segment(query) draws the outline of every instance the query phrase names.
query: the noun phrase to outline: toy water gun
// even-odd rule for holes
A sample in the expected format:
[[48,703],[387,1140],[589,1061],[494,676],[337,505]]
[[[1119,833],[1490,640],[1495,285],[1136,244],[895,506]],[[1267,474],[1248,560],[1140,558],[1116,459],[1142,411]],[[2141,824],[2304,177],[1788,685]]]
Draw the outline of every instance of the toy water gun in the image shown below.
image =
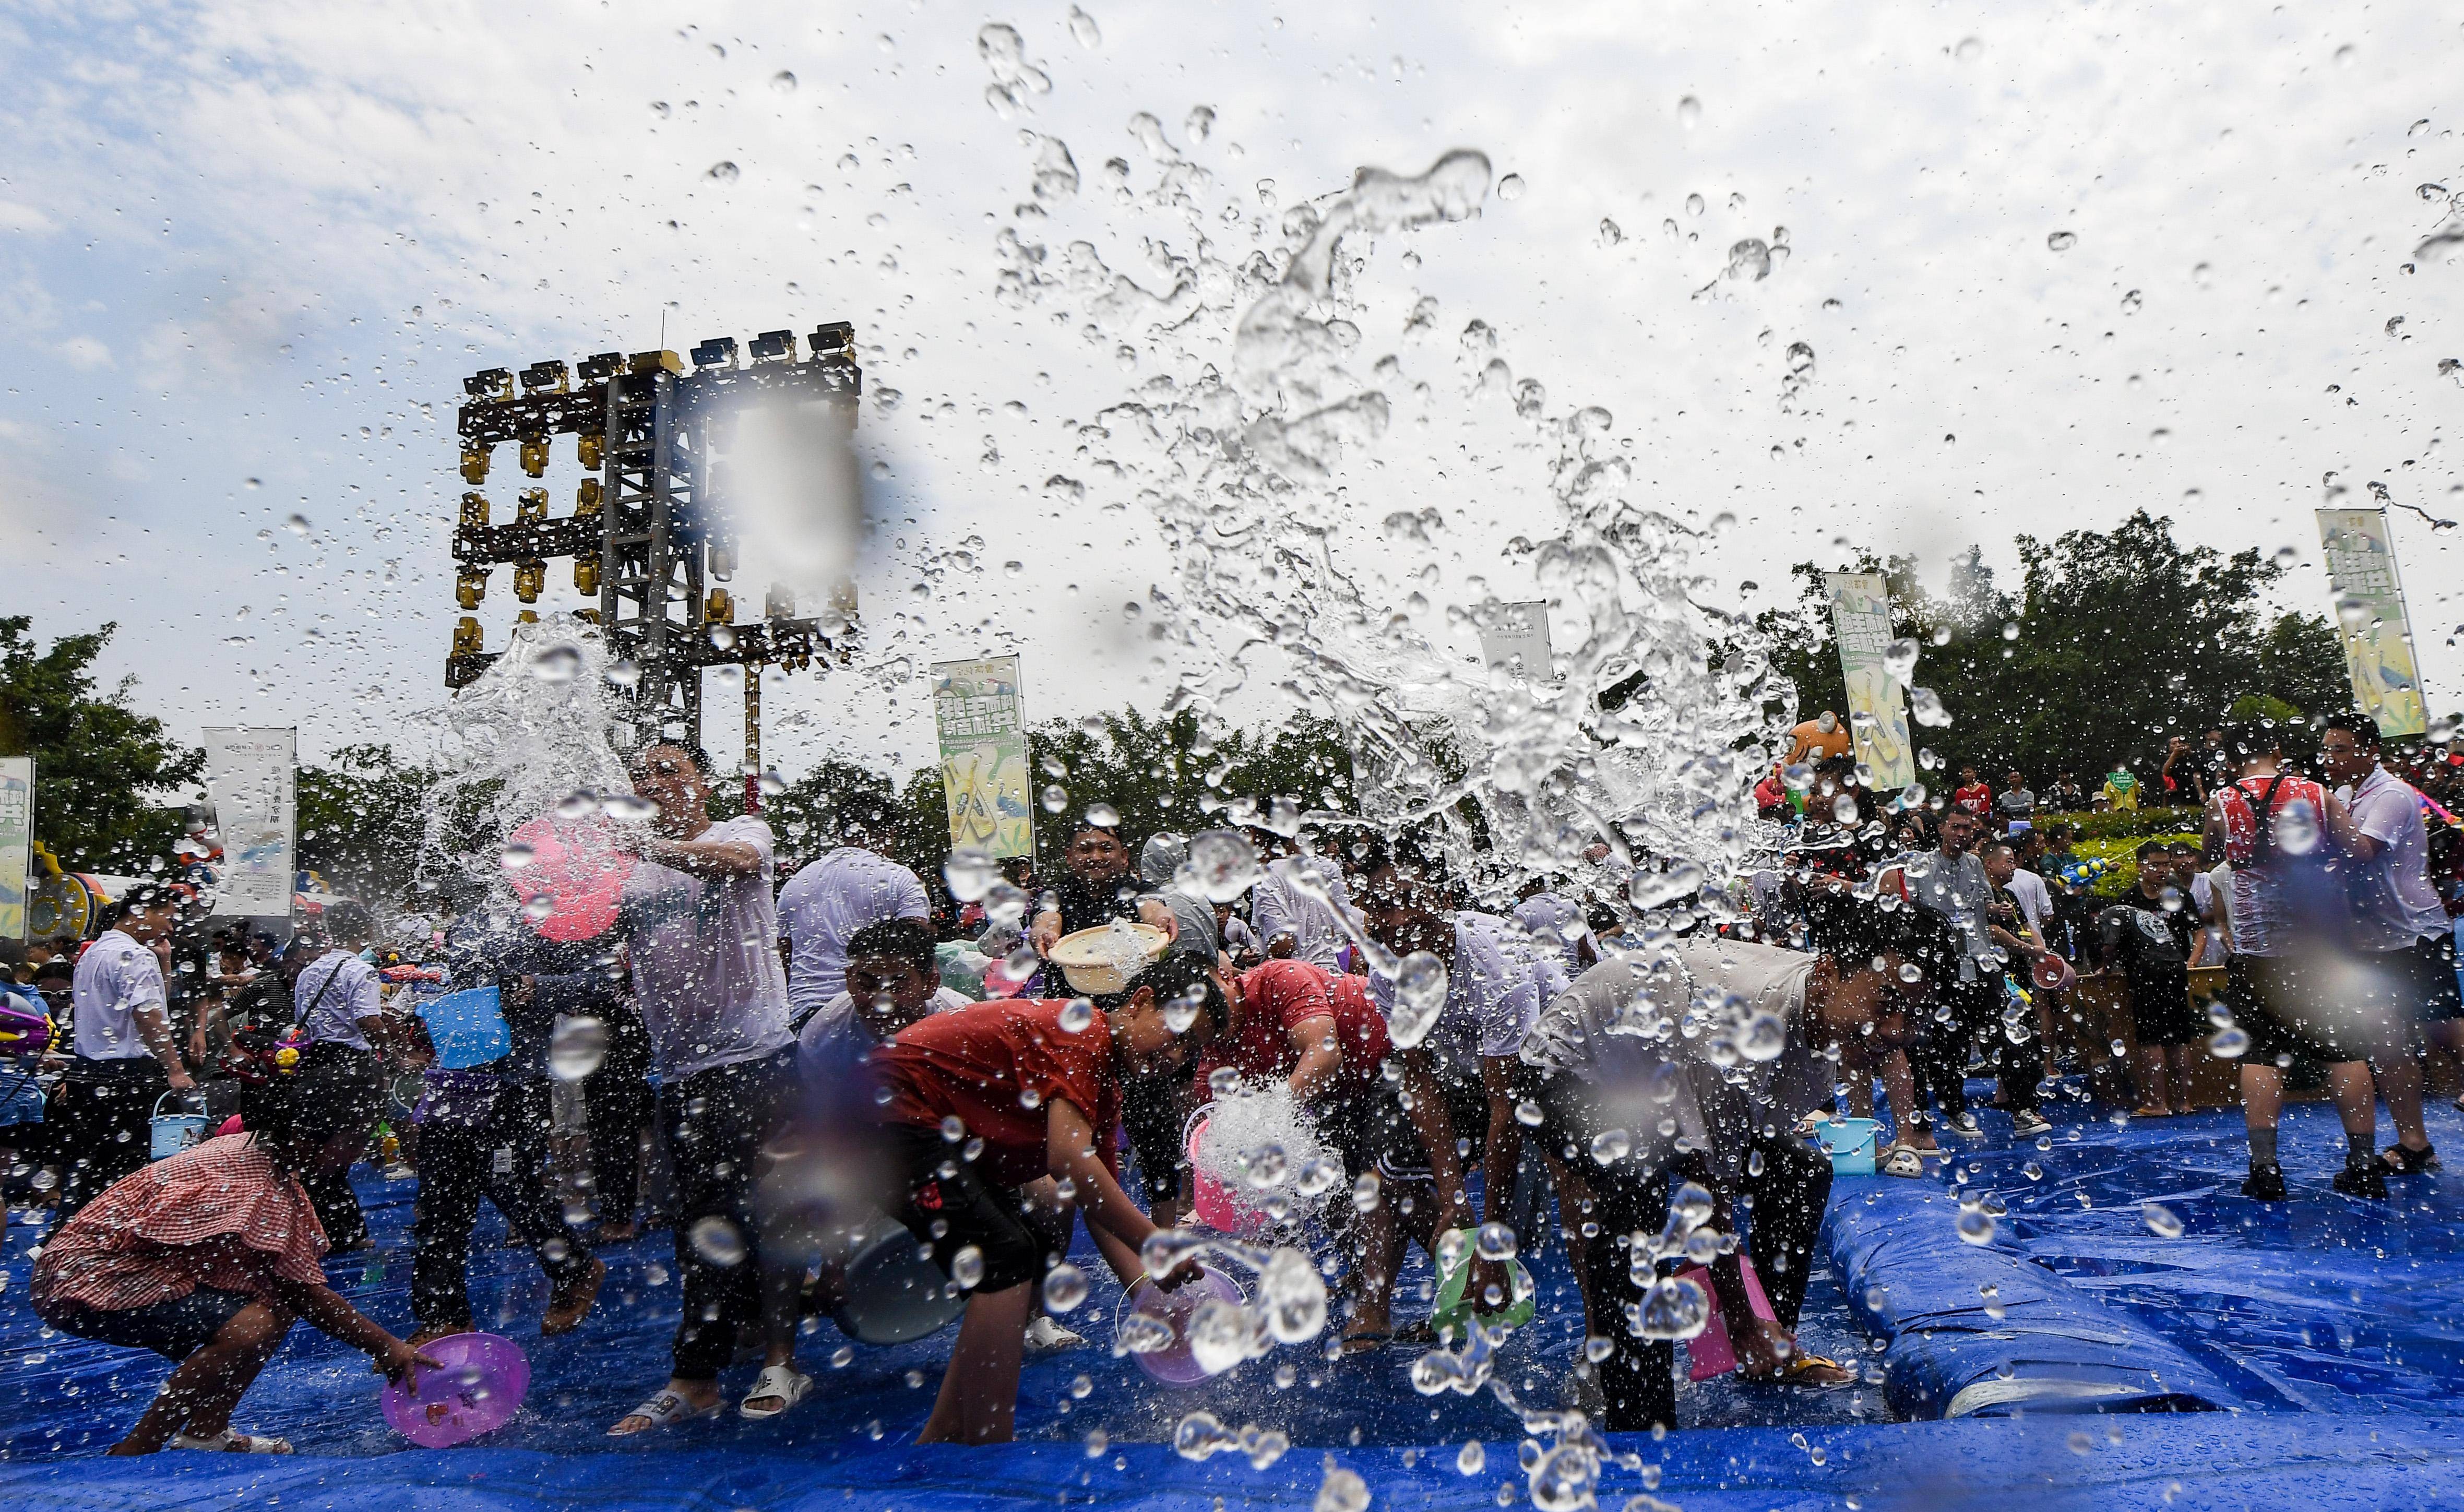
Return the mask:
[[2062,868],[2058,876],[2068,886],[2075,888],[2085,887],[2112,870],[2112,862],[2100,858],[2071,865]]
[[378,974],[381,979],[388,984],[397,985],[407,982],[425,983],[440,983],[444,980],[443,973],[437,968],[406,962],[385,967]]

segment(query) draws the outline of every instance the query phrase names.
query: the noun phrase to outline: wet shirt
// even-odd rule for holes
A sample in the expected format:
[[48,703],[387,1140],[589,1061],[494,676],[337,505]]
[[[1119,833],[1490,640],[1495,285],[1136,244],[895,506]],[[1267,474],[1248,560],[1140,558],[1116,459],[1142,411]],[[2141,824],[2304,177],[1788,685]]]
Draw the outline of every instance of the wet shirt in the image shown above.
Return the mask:
[[848,939],[869,925],[898,919],[929,920],[931,912],[930,897],[916,873],[890,859],[858,846],[840,846],[804,866],[781,889],[778,902],[779,920],[791,943],[787,988],[792,1020],[800,1023],[844,991]]
[[1210,1047],[1199,1064],[1196,1081],[1202,1098],[1210,1073],[1226,1064],[1251,1082],[1287,1079],[1297,1067],[1303,1050],[1295,1045],[1292,1032],[1312,1019],[1325,1020],[1342,1057],[1326,1099],[1341,1106],[1368,1096],[1381,1076],[1380,1066],[1393,1051],[1384,1022],[1372,1003],[1364,978],[1326,972],[1297,959],[1268,960],[1242,975],[1239,980],[1243,1005],[1240,1023],[1232,1037]]
[[1591,931],[1579,906],[1556,893],[1542,891],[1523,900],[1511,912],[1513,923],[1529,936],[1535,945],[1558,953],[1569,975],[1583,970],[1579,953],[1583,943],[1592,939]]
[[[2325,792],[2318,783],[2292,776],[2249,777],[2218,788],[2210,805],[2221,817],[2226,833],[2225,860],[2232,868],[2229,908],[2236,954],[2276,955],[2290,948],[2293,934],[2319,922],[2308,917],[2318,902],[2305,894],[2295,872],[2310,868],[2324,844]],[[2258,844],[2258,808],[2266,806],[2274,845],[2262,863]]]
[[874,1051],[871,1064],[887,1096],[878,1117],[884,1123],[939,1129],[946,1117],[957,1117],[967,1137],[985,1141],[977,1165],[999,1186],[1023,1187],[1048,1172],[1048,1103],[1061,1098],[1075,1107],[1091,1127],[1099,1158],[1117,1174],[1121,1095],[1111,1063],[1110,1029],[1100,1013],[1079,1033],[1063,1028],[1060,1019],[1067,1001],[983,1002],[920,1020]]
[[77,959],[73,985],[75,1054],[88,1060],[134,1060],[151,1056],[138,1026],[138,1011],[149,1006],[161,1012],[166,999],[160,961],[149,948],[116,928],[99,935]]
[[376,969],[350,953],[336,948],[325,953],[302,970],[293,988],[295,1020],[311,1042],[335,1043],[364,1051],[370,1048],[358,1020],[381,1016],[383,1009],[381,986]]
[[[864,1056],[881,1042],[869,1015],[858,1015],[851,994],[842,991],[806,1019],[798,1036],[800,1072],[808,1085],[825,1088],[842,1085]],[[926,1017],[969,1008],[977,1001],[947,986],[935,988],[923,1008]]]
[[2152,899],[2135,887],[2121,902],[2100,914],[2100,936],[2105,958],[2121,970],[2136,1004],[2179,1003],[2187,998],[2189,959],[2202,927],[2189,898],[2175,894],[2182,907],[2167,909],[2162,899]]
[[[1279,935],[1290,934],[1296,943],[1291,956],[1331,972],[1340,970],[1340,953],[1349,940],[1343,921],[1346,916],[1356,926],[1359,921],[1339,866],[1325,857],[1292,856],[1270,862],[1251,892],[1250,920],[1256,936],[1269,950]],[[1309,895],[1293,878],[1304,869],[1322,882],[1326,902]]]
[[2349,862],[2357,870],[2348,893],[2353,905],[2353,942],[2359,950],[2383,951],[2409,948],[2416,940],[2443,935],[2452,928],[2439,894],[2428,874],[2428,833],[2419,792],[2382,767],[2374,767],[2362,783],[2342,793],[2354,826],[2384,848],[2370,863]]
[[1962,952],[1961,981],[1976,982],[1989,965],[1994,965],[1987,914],[1992,891],[1981,859],[1971,850],[1951,858],[1937,851],[1921,852],[1904,860],[1901,871],[1910,899],[1947,921],[1960,938]]
[[[1454,1075],[1478,1079],[1478,1060],[1514,1057],[1539,1013],[1544,991],[1529,961],[1510,947],[1510,928],[1496,916],[1463,909],[1452,916],[1457,949],[1448,970],[1447,997],[1436,1023],[1423,1042]],[[1395,982],[1381,975],[1370,977],[1372,997],[1382,1017],[1392,1020]]]
[[1058,903],[1063,935],[1102,926],[1116,918],[1135,922],[1138,916],[1137,900],[1144,887],[1130,874],[1093,882],[1066,870],[1051,890]]
[[773,895],[773,836],[762,820],[748,815],[713,825],[696,838],[697,844],[747,844],[759,852],[760,866],[753,872],[705,879],[644,859],[625,883],[622,909],[640,1012],[652,1041],[662,1080],[671,1084],[700,1071],[778,1054],[795,1042],[788,1027],[785,977],[776,947],[778,925]]
[[298,1180],[279,1172],[248,1134],[218,1136],[121,1178],[77,1214],[45,1244],[31,1280],[36,1296],[108,1311],[129,1309],[187,1296],[199,1285],[251,1295],[266,1295],[276,1278],[306,1285],[325,1284],[320,1261],[328,1240]]

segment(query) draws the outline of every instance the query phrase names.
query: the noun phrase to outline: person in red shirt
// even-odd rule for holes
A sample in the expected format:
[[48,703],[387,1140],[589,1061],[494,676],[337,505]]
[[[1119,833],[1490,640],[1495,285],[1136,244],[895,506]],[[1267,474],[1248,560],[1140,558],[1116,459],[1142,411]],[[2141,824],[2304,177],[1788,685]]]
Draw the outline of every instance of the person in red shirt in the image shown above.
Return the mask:
[[[1227,981],[1233,1030],[1199,1062],[1198,1096],[1207,1098],[1213,1072],[1228,1066],[1247,1082],[1286,1081],[1299,1106],[1311,1109],[1324,1135],[1336,1148],[1353,1180],[1376,1172],[1379,1155],[1400,1148],[1415,1161],[1430,1160],[1429,1140],[1454,1140],[1442,1090],[1425,1069],[1397,1057],[1363,976],[1331,973],[1295,959],[1269,960]],[[1392,1205],[1382,1201],[1354,1219],[1350,1237],[1353,1260],[1344,1283],[1350,1318],[1343,1340],[1346,1353],[1366,1352],[1388,1340],[1392,1279],[1401,1255]],[[1388,1082],[1383,1067],[1396,1059],[1401,1082]],[[1413,1092],[1410,1114],[1397,1094],[1398,1086]]]
[[872,1064],[883,1092],[878,1135],[895,1173],[887,1210],[927,1246],[944,1272],[973,1292],[935,1404],[917,1442],[991,1443],[1011,1440],[1025,1324],[1046,1268],[1045,1244],[1022,1214],[1018,1190],[1048,1173],[1086,1218],[1090,1236],[1128,1291],[1146,1278],[1138,1252],[1156,1229],[1119,1185],[1117,1150],[1124,1083],[1178,1074],[1226,1029],[1229,1008],[1208,961],[1177,952],[1143,969],[1117,1006],[1099,1013],[1081,1001],[990,1002],[926,1018],[875,1050]]
[[1992,802],[1992,791],[1988,783],[1982,780],[1976,768],[1971,765],[1961,768],[1962,782],[1952,793],[1953,804],[1980,817],[1987,814]]
[[359,1312],[327,1285],[320,1261],[329,1245],[300,1177],[307,1170],[346,1171],[366,1142],[355,1108],[286,1075],[251,1093],[243,1110],[249,1132],[219,1136],[121,1178],[81,1210],[43,1248],[32,1276],[32,1308],[44,1323],[64,1333],[127,1348],[149,1348],[178,1363],[146,1411],[111,1455],[150,1455],[165,1447],[257,1454],[290,1454],[286,1439],[231,1431],[231,1413],[298,1318],[373,1356],[377,1370],[393,1379],[436,1363]]

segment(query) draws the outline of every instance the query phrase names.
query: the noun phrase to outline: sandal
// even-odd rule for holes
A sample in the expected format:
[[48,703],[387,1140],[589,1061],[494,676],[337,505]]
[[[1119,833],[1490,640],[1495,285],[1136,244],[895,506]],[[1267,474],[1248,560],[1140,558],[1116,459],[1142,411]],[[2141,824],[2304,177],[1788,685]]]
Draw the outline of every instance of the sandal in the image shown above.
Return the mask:
[[173,1435],[168,1447],[185,1450],[261,1455],[292,1455],[296,1451],[288,1440],[277,1436],[244,1434],[227,1428],[214,1435]]
[[[1858,1379],[1857,1371],[1837,1361],[1816,1354],[1798,1352],[1793,1354],[1775,1370],[1768,1374],[1749,1374],[1740,1371],[1740,1380],[1822,1389],[1834,1389],[1855,1384]],[[1803,1376],[1825,1370],[1839,1372],[1840,1379],[1807,1382]]]
[[2164,1118],[2173,1116],[2171,1109],[2165,1105],[2151,1105],[2134,1109],[2130,1116],[2137,1118]]
[[1353,1357],[1380,1350],[1393,1341],[1392,1331],[1380,1329],[1363,1329],[1356,1331],[1346,1331],[1341,1340],[1340,1350],[1343,1357]]
[[1885,1151],[1879,1169],[1882,1174],[1905,1178],[1920,1178],[1924,1175],[1923,1153],[1914,1147],[1903,1144],[1895,1144]]
[[[628,1436],[656,1428],[693,1421],[719,1413],[725,1407],[723,1399],[716,1399],[706,1406],[696,1406],[675,1391],[663,1390],[627,1413],[606,1432],[608,1436]],[[647,1419],[647,1427],[639,1429],[627,1429],[623,1424],[635,1418]]]
[[[812,1377],[796,1370],[792,1366],[768,1366],[761,1371],[752,1390],[739,1404],[739,1414],[746,1419],[760,1420],[780,1415],[797,1404],[812,1386]],[[775,1400],[780,1404],[774,1407],[757,1407],[755,1403]]]
[[2416,1151],[2398,1143],[2382,1152],[2380,1162],[2387,1174],[2416,1174],[2442,1169],[2434,1146],[2426,1146]]

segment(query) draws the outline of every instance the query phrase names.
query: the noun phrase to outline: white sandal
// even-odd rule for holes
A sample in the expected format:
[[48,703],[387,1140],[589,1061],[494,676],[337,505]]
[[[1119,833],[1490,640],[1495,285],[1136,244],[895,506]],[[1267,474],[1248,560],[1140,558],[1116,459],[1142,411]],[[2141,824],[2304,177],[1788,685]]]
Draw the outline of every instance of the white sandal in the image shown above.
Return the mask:
[[649,1428],[661,1428],[715,1415],[724,1411],[724,1399],[714,1400],[708,1407],[697,1407],[675,1391],[663,1390],[622,1417],[607,1432],[607,1436],[628,1436],[650,1429],[626,1430],[622,1424],[634,1417],[649,1419]]
[[260,1455],[292,1455],[296,1451],[288,1440],[277,1436],[244,1434],[227,1428],[218,1435],[208,1436],[175,1434],[170,1440],[170,1447],[183,1450]]
[[[746,1419],[760,1420],[779,1415],[796,1405],[813,1385],[812,1377],[795,1370],[792,1366],[768,1366],[761,1371],[753,1388],[742,1400],[737,1411]],[[776,1398],[782,1405],[773,1408],[756,1408],[755,1401]]]
[[1911,1178],[1922,1178],[1924,1174],[1923,1152],[1913,1147],[1903,1144],[1895,1144],[1886,1151],[1881,1167],[1881,1172],[1895,1177]]

